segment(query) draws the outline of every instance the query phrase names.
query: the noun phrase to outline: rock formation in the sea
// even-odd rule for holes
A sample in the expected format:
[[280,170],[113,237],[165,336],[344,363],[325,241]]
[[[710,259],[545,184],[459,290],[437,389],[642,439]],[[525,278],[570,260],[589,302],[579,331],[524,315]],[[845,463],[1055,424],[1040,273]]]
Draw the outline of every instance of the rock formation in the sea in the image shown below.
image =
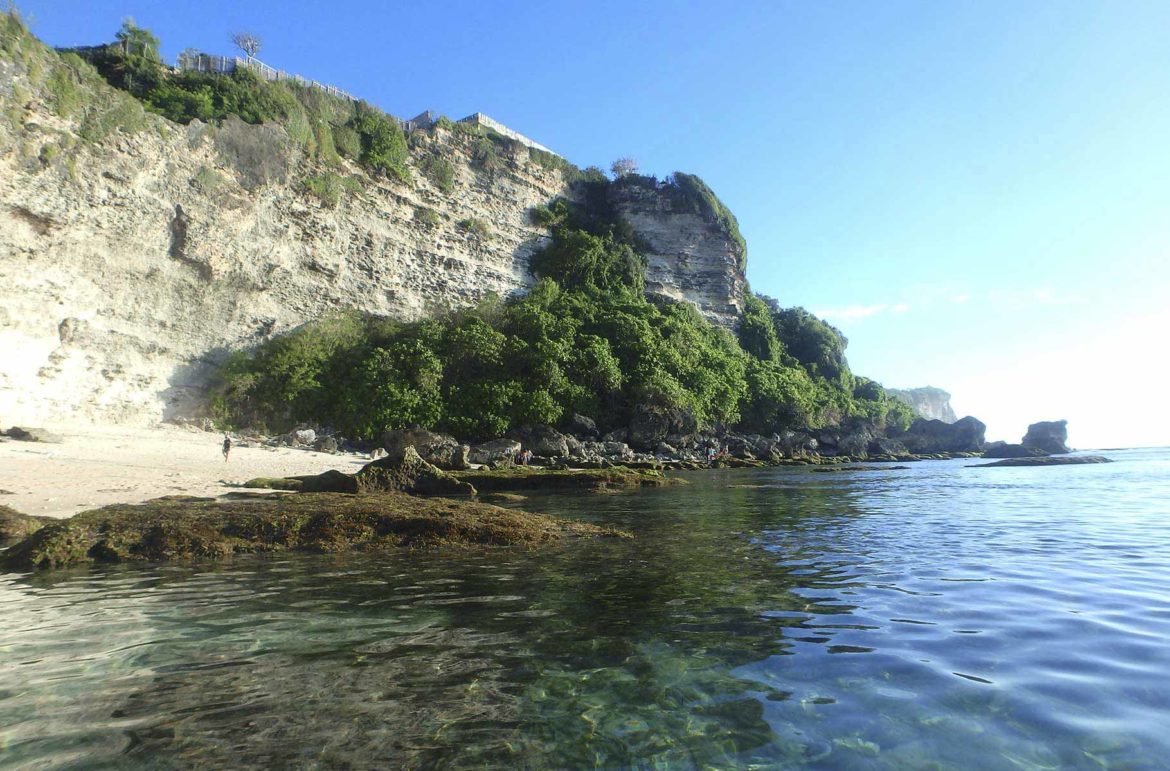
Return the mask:
[[[332,167],[310,160],[301,141],[277,122],[252,126],[232,117],[220,124],[179,125],[144,110],[134,98],[108,86],[77,60],[65,66],[60,55],[28,37],[12,52],[0,45],[0,350],[17,353],[0,358],[0,414],[13,421],[85,420],[144,423],[198,413],[209,371],[230,351],[247,347],[343,307],[403,319],[524,291],[532,282],[529,257],[546,243],[547,231],[531,221],[531,209],[571,192],[565,170],[521,144],[493,144],[491,164],[484,162],[479,138],[442,124],[410,134],[409,183],[340,158]],[[717,214],[653,186],[632,191],[616,203],[650,247],[650,290],[694,303],[711,319],[732,323],[745,285],[742,247]],[[448,175],[430,173],[437,158],[449,164]],[[62,77],[71,83],[67,102],[60,94]]]
[[1051,456],[1009,458],[986,464],[975,464],[967,467],[974,468],[1055,466],[1110,463],[1114,461],[1102,456]]
[[996,442],[986,447],[983,454],[984,458],[999,458],[1003,459],[1047,456],[1049,453],[1037,447],[1026,446],[1022,444],[1010,444],[1002,442]]
[[951,395],[945,390],[930,386],[910,389],[886,389],[888,393],[911,407],[921,418],[939,420],[948,423],[956,423],[957,417],[949,402]]
[[978,452],[984,449],[986,425],[970,415],[952,423],[946,423],[940,420],[917,419],[905,433],[897,437],[911,453],[924,454],[967,452]]
[[1029,425],[1027,432],[1021,443],[1024,447],[1037,449],[1049,454],[1066,454],[1072,451],[1067,445],[1067,421],[1062,419],[1057,421],[1042,421]]

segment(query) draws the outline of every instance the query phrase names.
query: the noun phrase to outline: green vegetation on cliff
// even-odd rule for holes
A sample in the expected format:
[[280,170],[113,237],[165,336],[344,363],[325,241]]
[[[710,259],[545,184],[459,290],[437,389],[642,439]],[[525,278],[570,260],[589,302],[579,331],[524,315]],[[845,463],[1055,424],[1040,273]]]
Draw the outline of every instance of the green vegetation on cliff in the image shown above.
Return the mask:
[[870,381],[852,376],[844,359],[845,339],[836,330],[801,309],[782,310],[750,294],[738,336],[703,319],[692,305],[649,298],[644,293],[645,263],[632,232],[607,204],[608,181],[594,178],[578,184],[578,205],[561,200],[533,212],[533,219],[551,229],[551,244],[530,261],[538,282],[527,295],[409,324],[345,314],[314,322],[251,351],[233,354],[222,367],[212,402],[218,418],[228,424],[253,424],[279,429],[304,420],[332,426],[352,436],[374,438],[386,430],[418,424],[479,441],[525,424],[556,424],[574,412],[596,417],[604,429],[627,425],[637,408],[685,413],[697,426],[727,425],[761,432],[836,422],[852,416],[905,426],[910,412]]

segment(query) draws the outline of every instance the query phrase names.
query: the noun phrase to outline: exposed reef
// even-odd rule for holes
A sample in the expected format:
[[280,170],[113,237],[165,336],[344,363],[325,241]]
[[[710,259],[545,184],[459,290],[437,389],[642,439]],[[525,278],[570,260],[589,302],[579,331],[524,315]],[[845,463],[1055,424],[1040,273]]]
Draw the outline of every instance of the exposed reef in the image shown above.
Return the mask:
[[261,495],[242,502],[183,497],[157,499],[140,505],[116,505],[86,512],[44,527],[0,555],[0,570],[26,571],[86,564],[216,559],[236,554],[290,551],[334,552],[396,548],[495,546],[540,544],[568,536],[626,536],[620,531],[469,501],[413,497],[396,491],[363,495],[329,494]]

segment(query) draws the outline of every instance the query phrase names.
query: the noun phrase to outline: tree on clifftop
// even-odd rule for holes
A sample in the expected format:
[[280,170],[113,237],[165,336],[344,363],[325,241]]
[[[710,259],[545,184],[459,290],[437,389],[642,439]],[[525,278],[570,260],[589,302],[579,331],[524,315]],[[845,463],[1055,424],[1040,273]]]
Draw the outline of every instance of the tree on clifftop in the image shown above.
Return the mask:
[[250,32],[243,31],[232,34],[231,42],[251,59],[255,58],[262,46],[262,41],[260,37]]
[[637,169],[637,162],[631,157],[623,157],[615,160],[611,166],[611,171],[616,179],[634,173]]

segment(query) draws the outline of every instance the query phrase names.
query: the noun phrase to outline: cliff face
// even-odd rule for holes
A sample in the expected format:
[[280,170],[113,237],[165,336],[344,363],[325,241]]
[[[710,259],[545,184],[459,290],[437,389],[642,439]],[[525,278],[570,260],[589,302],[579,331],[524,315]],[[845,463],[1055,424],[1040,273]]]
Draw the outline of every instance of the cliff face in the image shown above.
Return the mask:
[[743,267],[745,256],[743,249],[725,228],[685,196],[669,193],[656,186],[632,182],[615,185],[611,193],[611,203],[645,243],[647,263],[646,289],[648,293],[693,303],[709,321],[730,327],[735,326],[742,311],[742,298],[746,285],[746,277]]
[[[181,126],[144,112],[134,99],[101,84],[82,106],[66,107],[60,90],[47,87],[58,69],[44,69],[44,58],[57,55],[31,42],[15,55],[0,49],[0,351],[0,419],[14,423],[66,420],[145,422],[200,413],[207,375],[227,350],[250,346],[333,310],[348,308],[405,319],[476,302],[489,294],[509,295],[531,285],[527,260],[546,241],[545,231],[529,223],[529,209],[568,192],[563,172],[542,167],[520,146],[489,171],[476,164],[470,137],[442,130],[412,135],[416,159],[438,154],[453,165],[453,185],[434,185],[415,163],[412,184],[370,176],[353,163],[329,170],[309,163],[283,128],[230,121],[221,126]],[[650,279],[655,291],[695,303],[713,318],[728,319],[743,285],[724,270],[733,256],[700,217],[673,213],[650,194],[628,204],[629,218],[654,247]],[[28,62],[41,55],[40,71]]]
[[910,406],[922,418],[929,420],[938,420],[948,423],[954,423],[958,420],[949,402],[951,394],[939,388],[927,386],[913,389],[887,389],[891,395]]

